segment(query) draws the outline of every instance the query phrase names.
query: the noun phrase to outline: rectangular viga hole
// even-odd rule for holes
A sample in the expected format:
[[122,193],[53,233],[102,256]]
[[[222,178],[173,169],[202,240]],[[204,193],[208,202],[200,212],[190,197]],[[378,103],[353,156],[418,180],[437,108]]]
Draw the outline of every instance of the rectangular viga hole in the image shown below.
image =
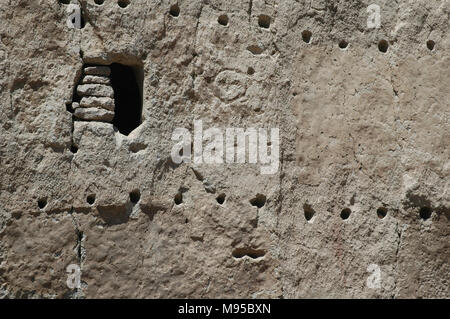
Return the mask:
[[142,121],[143,69],[138,66],[129,66],[116,63],[110,64],[111,72],[111,84],[114,91],[115,113],[113,124],[122,134],[127,135],[140,125]]
[[232,255],[233,257],[238,258],[249,257],[253,259],[259,258],[264,256],[266,254],[265,250],[259,249],[255,249],[247,247],[242,247],[244,248],[237,248],[233,250]]

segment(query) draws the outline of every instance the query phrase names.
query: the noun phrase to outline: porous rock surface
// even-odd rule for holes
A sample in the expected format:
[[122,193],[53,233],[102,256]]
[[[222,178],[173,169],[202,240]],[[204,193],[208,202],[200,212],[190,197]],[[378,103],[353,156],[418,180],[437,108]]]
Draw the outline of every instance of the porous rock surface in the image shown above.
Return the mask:
[[[358,298],[450,298],[449,287],[450,58],[449,23],[450,2],[446,0],[357,1],[319,0],[216,0],[156,1],[150,0],[106,1],[100,6],[92,0],[70,1],[82,8],[83,28],[67,28],[67,5],[58,1],[0,0],[0,297],[91,298],[126,297],[149,298],[228,298],[232,297],[261,298],[347,297]],[[172,133],[177,127],[192,129],[194,119],[202,119],[204,127],[280,128],[280,166],[276,174],[262,175],[256,164],[195,165],[191,163],[175,164],[170,159]],[[115,63],[138,67],[143,71],[142,124],[126,137],[110,123],[74,121],[68,109],[85,65],[108,65]],[[72,263],[81,267],[81,288],[68,289],[66,267]],[[381,7],[381,28],[367,28],[368,6],[374,2]],[[113,97],[96,84],[82,84],[89,93]],[[374,264],[380,271],[379,286],[367,285]],[[388,49],[378,48],[380,40],[387,40]],[[348,219],[341,219],[343,209],[351,210]],[[106,75],[96,69],[90,75]]]

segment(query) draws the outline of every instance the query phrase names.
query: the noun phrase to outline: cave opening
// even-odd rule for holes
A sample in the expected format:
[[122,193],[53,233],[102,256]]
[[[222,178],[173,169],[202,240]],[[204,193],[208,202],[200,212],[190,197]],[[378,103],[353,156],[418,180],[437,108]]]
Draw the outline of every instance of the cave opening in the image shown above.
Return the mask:
[[143,72],[142,68],[123,65],[116,63],[110,64],[111,72],[111,82],[114,92],[115,114],[113,120],[113,125],[117,128],[119,132],[125,135],[129,135],[132,131],[140,125],[142,120],[142,101],[143,79]]

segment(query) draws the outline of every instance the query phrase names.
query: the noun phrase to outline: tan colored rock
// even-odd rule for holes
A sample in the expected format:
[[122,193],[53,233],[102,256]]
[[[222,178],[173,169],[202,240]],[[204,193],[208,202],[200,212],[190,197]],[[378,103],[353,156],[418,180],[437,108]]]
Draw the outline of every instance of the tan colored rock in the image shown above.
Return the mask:
[[114,99],[107,97],[102,97],[86,96],[81,99],[79,106],[84,107],[88,107],[86,108],[92,107],[96,107],[105,109],[110,111],[114,111],[115,106],[114,101]]
[[[450,66],[449,1],[359,1],[227,0],[130,1],[124,10],[114,1],[105,1],[102,6],[83,0],[84,29],[67,28],[67,4],[55,1],[2,1],[0,35],[0,298],[449,298],[450,159]],[[185,128],[193,135],[194,120],[202,120],[204,130],[235,128],[280,128],[280,166],[274,174],[262,175],[259,163],[177,164],[171,159],[172,135],[177,128]],[[112,63],[132,68],[142,103],[142,113],[127,136],[114,126],[127,123],[132,109],[128,94],[104,84],[82,82],[109,75]],[[81,287],[72,289],[66,285],[68,264],[81,267]],[[368,6],[374,2],[380,6],[381,26],[370,28]],[[168,11],[176,1],[180,10],[176,17]],[[113,112],[109,109],[113,94],[118,101]],[[71,102],[81,96],[80,107]],[[114,79],[130,81],[113,73]]]
[[110,67],[106,66],[89,66],[91,67],[86,67],[84,68],[84,72],[86,75],[103,76],[109,76],[111,72],[111,71]]
[[81,82],[83,84],[101,84],[110,85],[111,83],[110,79],[107,77],[101,76],[88,75],[84,76]]
[[102,108],[88,107],[90,108],[81,107],[83,108],[77,108],[74,113],[75,117],[79,119],[84,120],[103,121],[110,122],[113,120],[114,116],[114,112],[109,111]]
[[112,87],[100,84],[81,84],[83,85],[78,85],[77,89],[77,93],[82,97],[87,96],[108,97],[113,98],[114,96],[114,92],[112,88]]

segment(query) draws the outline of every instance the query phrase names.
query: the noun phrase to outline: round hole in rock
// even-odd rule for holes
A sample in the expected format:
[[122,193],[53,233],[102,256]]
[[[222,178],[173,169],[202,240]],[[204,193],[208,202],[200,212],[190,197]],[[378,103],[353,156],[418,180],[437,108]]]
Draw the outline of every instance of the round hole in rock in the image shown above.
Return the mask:
[[129,193],[130,201],[134,204],[138,203],[140,199],[140,197],[141,195],[139,190],[133,190],[133,191]]
[[342,210],[340,216],[343,220],[344,220],[348,219],[351,213],[351,210],[348,208],[346,208]]
[[250,66],[247,70],[247,74],[249,75],[253,75],[255,72],[255,70],[251,67]]
[[384,40],[380,40],[378,44],[378,48],[380,52],[385,53],[387,52],[389,45],[387,41],[383,39]]
[[378,218],[383,219],[387,214],[387,209],[385,207],[381,207],[377,209],[377,214]]
[[113,88],[114,94],[115,112],[113,120],[113,124],[122,134],[127,135],[141,124],[142,118],[142,100],[143,78],[143,70],[139,67],[132,67],[116,63],[110,64],[111,72],[111,85]]
[[179,4],[175,4],[171,6],[169,11],[170,15],[174,17],[178,17],[180,13],[180,9],[178,5]]
[[221,204],[222,205],[224,203],[226,196],[224,193],[222,193],[218,195],[216,199],[217,203]]
[[86,200],[89,205],[93,205],[95,202],[96,196],[95,194],[92,194],[88,195]]
[[419,213],[421,219],[426,220],[430,218],[431,216],[431,212],[432,212],[430,207],[421,207]]
[[265,205],[266,201],[266,196],[262,194],[257,194],[254,198],[250,200],[250,204],[259,208],[263,207]]
[[270,16],[264,14],[260,14],[258,18],[258,25],[262,28],[269,28],[270,26],[271,20]]
[[181,158],[183,155],[183,147],[181,147],[178,153],[178,154]]
[[75,153],[74,154],[78,152],[78,149],[75,145],[71,145],[70,149],[71,153]]
[[100,5],[102,5],[104,2],[104,0],[94,0],[95,4]]
[[47,200],[46,198],[42,198],[38,200],[38,207],[41,209],[45,208],[45,207],[47,204]]
[[181,192],[180,192],[176,194],[174,198],[174,201],[176,205],[180,205],[183,201],[183,197]]
[[426,44],[428,49],[431,51],[433,50],[435,46],[435,42],[432,40],[428,40]]
[[348,42],[344,40],[341,40],[339,43],[339,48],[343,50],[347,48],[348,46]]
[[312,33],[308,30],[304,30],[302,33],[302,38],[304,42],[309,44],[311,41]]
[[60,0],[58,1],[62,4],[70,4],[70,0]]
[[224,26],[227,26],[228,24],[228,22],[229,20],[227,15],[220,15],[218,18],[218,23]]
[[130,4],[130,0],[119,0],[118,3],[118,4],[121,8],[125,8]]
[[308,221],[309,221],[314,217],[315,213],[315,212],[310,205],[306,204],[303,207],[305,219]]

